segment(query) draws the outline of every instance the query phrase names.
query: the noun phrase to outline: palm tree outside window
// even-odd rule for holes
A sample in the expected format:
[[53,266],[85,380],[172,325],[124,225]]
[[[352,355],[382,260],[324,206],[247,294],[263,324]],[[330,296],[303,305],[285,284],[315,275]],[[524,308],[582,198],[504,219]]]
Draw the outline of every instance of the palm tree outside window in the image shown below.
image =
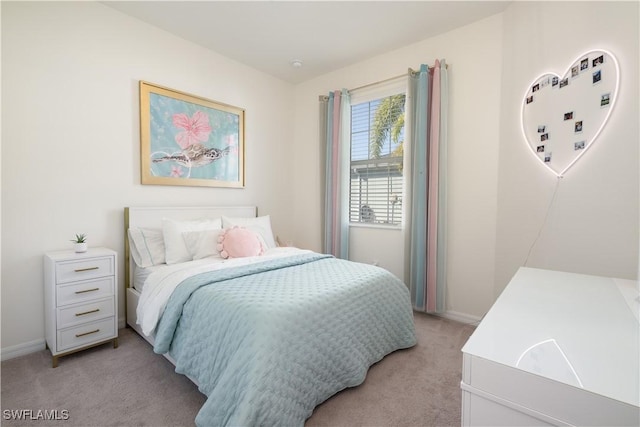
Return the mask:
[[349,215],[351,223],[356,223],[398,226],[402,225],[403,169],[403,160],[405,105],[406,95],[401,93],[390,96],[356,104],[351,106],[351,142]]

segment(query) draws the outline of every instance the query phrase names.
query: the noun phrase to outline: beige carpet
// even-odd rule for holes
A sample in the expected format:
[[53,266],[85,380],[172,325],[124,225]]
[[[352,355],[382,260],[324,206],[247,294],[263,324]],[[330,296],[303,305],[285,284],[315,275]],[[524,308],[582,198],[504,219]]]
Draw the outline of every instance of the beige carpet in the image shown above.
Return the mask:
[[[166,359],[153,353],[149,344],[128,328],[120,331],[120,347],[115,349],[109,344],[61,358],[57,369],[52,369],[50,354],[47,350],[2,362],[0,371],[2,419],[2,426],[193,426],[195,415],[206,399],[189,380],[173,372],[173,367]],[[364,383],[360,386],[342,391],[316,408],[305,426],[460,426],[460,385],[462,359],[461,348],[473,331],[473,327],[433,316],[415,314],[418,343],[415,347],[393,353],[371,368]],[[57,421],[27,420],[6,420],[6,410],[31,410],[35,419],[39,410],[56,410],[61,418],[68,410],[68,419]]]

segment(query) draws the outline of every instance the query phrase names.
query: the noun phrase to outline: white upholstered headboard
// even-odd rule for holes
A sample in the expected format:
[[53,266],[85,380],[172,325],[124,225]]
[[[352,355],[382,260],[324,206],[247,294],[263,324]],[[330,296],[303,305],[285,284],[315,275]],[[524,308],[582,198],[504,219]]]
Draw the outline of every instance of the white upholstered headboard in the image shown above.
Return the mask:
[[125,287],[128,288],[132,282],[133,266],[133,261],[130,252],[129,243],[127,232],[130,227],[162,228],[162,218],[168,218],[178,220],[185,220],[207,218],[218,218],[222,216],[233,217],[256,217],[258,209],[254,206],[219,207],[221,206],[204,206],[202,207],[124,207],[124,214],[125,268]]

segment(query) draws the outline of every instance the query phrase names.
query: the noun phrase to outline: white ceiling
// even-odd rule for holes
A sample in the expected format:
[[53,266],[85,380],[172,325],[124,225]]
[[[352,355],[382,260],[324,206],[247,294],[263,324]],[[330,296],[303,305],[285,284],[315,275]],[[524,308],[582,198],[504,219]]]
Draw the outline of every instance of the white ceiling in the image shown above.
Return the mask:
[[[103,4],[230,58],[291,83],[298,83],[383,53],[411,44],[503,11],[510,3],[505,1],[477,1],[187,1],[104,1]],[[300,68],[291,67],[291,62],[297,59],[304,63]]]

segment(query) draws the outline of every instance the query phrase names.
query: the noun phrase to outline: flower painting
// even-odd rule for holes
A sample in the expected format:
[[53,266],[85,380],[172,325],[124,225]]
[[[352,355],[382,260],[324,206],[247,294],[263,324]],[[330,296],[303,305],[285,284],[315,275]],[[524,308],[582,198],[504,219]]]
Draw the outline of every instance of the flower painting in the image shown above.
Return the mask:
[[145,82],[140,82],[141,134],[141,152],[142,184],[232,187],[244,187],[244,110]]

